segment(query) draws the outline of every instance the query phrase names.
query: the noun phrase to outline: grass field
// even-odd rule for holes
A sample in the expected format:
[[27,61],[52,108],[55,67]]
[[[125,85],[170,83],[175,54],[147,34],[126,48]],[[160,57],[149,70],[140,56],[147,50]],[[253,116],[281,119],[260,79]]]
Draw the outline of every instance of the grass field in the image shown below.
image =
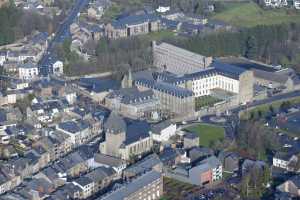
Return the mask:
[[190,131],[198,134],[200,139],[199,144],[199,145],[207,147],[209,147],[211,143],[212,142],[223,139],[225,135],[225,131],[223,127],[216,126],[202,123],[203,124],[194,125],[185,129],[188,131]]
[[221,101],[221,100],[216,98],[212,96],[206,95],[208,96],[204,96],[198,97],[195,99],[195,108],[196,110],[200,110],[203,107],[209,106],[213,106],[216,103]]
[[232,24],[236,26],[245,27],[252,27],[258,25],[265,25],[278,24],[290,22],[300,22],[300,13],[299,11],[283,9],[279,9],[265,10],[260,7],[255,3],[251,2],[252,3],[244,3],[230,4],[232,7],[228,8],[212,17],[212,18],[224,21]]
[[153,32],[152,32],[146,35],[143,35],[139,36],[149,41],[154,41],[152,40],[159,41],[160,41],[164,39],[174,37],[175,35],[175,33],[171,31],[167,30],[161,30],[163,31]]

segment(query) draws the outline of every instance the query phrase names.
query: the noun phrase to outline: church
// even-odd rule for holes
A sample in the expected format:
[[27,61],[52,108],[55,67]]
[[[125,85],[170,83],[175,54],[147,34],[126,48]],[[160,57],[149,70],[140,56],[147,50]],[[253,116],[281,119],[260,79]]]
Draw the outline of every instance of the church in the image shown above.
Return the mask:
[[100,144],[100,152],[107,155],[120,158],[124,160],[130,160],[136,156],[139,156],[150,151],[153,145],[153,141],[151,135],[149,134],[150,128],[149,123],[142,121],[135,121],[127,122],[118,114],[113,110],[104,125],[105,131],[105,141]]

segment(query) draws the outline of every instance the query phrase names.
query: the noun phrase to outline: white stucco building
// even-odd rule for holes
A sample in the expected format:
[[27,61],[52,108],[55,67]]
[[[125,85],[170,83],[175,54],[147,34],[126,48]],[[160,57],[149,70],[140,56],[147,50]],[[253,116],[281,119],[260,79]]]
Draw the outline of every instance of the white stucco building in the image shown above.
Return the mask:
[[59,61],[57,61],[52,65],[53,69],[53,74],[56,75],[63,75],[63,62],[58,60]]
[[38,69],[37,65],[36,65],[31,62],[27,62],[29,63],[21,64],[18,69],[19,73],[19,78],[23,80],[33,80],[37,78],[38,76]]
[[151,132],[153,140],[159,142],[167,142],[170,138],[176,134],[176,128],[177,128],[175,123],[172,123],[168,120],[158,123],[151,126]]

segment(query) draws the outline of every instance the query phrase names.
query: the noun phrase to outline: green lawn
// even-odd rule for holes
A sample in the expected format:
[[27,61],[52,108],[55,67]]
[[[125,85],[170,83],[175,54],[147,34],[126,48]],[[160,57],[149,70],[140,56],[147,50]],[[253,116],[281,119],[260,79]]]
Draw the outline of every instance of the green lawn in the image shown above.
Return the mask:
[[196,110],[200,110],[200,108],[208,106],[212,106],[216,103],[221,101],[221,100],[211,96],[207,95],[208,96],[203,96],[195,98],[195,108]]
[[163,31],[153,32],[152,32],[146,35],[142,35],[139,37],[142,37],[147,40],[150,41],[154,41],[152,40],[159,41],[160,41],[164,39],[173,37],[175,36],[174,32],[167,30],[161,30]]
[[203,124],[194,125],[185,129],[188,131],[193,132],[198,134],[199,136],[199,145],[207,147],[209,147],[211,143],[215,141],[224,139],[225,133],[225,131],[223,127],[207,124],[201,123]]
[[284,23],[289,22],[299,22],[300,17],[300,13],[299,11],[283,9],[279,9],[265,10],[260,7],[255,3],[251,2],[252,3],[238,3],[230,8],[228,8],[212,17],[214,19],[222,20],[226,22],[230,23],[236,26],[247,27],[252,27],[258,25],[267,25]]

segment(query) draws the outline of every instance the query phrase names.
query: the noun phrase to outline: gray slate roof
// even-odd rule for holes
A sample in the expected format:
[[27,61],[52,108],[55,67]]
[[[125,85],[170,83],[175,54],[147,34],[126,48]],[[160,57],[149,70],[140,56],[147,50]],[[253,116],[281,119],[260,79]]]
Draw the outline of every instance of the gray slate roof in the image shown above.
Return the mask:
[[161,174],[155,171],[151,171],[142,175],[131,182],[129,184],[125,185],[119,189],[116,190],[106,196],[103,197],[102,200],[123,200],[127,197],[131,195],[133,193],[141,189],[145,186],[160,178],[161,176]]
[[150,170],[153,167],[159,164],[163,164],[162,163],[159,158],[157,154],[152,154],[148,156],[136,163],[125,169],[127,170],[124,171],[135,174],[140,174],[145,173],[145,172]]
[[135,25],[147,22],[151,22],[158,21],[159,19],[159,17],[155,14],[143,14],[141,15],[132,15],[121,18],[116,21],[112,22],[112,25],[114,28],[121,29],[125,28],[126,26]]
[[126,132],[127,128],[126,122],[124,120],[117,112],[113,111],[112,111],[110,115],[104,125],[106,131],[109,131],[111,133],[115,133]]
[[170,120],[167,120],[160,122],[156,124],[152,124],[151,127],[151,129],[152,133],[159,134],[160,134],[160,132],[164,129],[168,127],[172,124]]
[[95,162],[102,163],[100,164],[106,165],[112,167],[118,167],[126,163],[124,160],[110,156],[103,154],[95,154],[94,158]]

